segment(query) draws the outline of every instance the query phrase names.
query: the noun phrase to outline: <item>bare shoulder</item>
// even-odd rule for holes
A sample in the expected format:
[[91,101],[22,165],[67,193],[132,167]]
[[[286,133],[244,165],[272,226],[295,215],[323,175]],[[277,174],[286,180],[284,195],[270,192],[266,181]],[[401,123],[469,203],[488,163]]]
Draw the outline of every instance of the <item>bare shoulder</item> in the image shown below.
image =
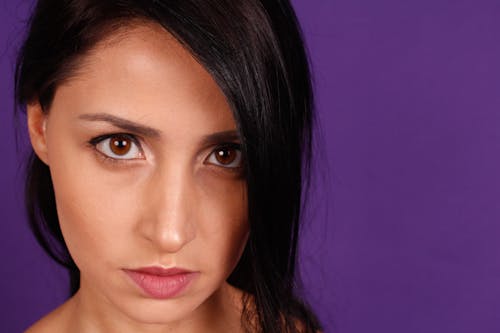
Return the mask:
[[51,322],[47,320],[47,317],[44,317],[36,322],[25,331],[24,333],[47,333],[55,330]]
[[29,327],[24,333],[43,333],[64,332],[66,331],[69,317],[69,309],[70,305],[68,301],[46,315]]

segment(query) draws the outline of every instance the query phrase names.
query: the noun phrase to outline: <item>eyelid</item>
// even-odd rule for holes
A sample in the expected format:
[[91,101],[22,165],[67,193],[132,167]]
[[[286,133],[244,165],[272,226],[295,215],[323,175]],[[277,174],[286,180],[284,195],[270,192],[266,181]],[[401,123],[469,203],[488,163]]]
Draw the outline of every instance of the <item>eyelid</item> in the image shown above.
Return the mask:
[[[127,162],[127,161],[143,159],[144,155],[144,151],[141,144],[139,139],[135,135],[127,133],[118,132],[116,133],[111,133],[98,136],[88,141],[89,145],[107,161],[112,162]],[[108,155],[96,147],[105,140],[118,136],[122,136],[127,138],[131,140],[133,144],[135,144],[142,158],[116,158]]]
[[[243,162],[243,157],[242,153],[241,144],[240,143],[230,142],[226,142],[228,143],[224,143],[216,145],[212,150],[211,148],[209,155],[205,158],[204,163],[205,164],[210,164],[230,171],[243,169],[242,168]],[[237,157],[239,160],[238,166],[232,166],[234,167],[224,165],[219,163],[213,163],[208,161],[215,153],[218,150],[224,149],[225,148],[233,149],[237,151],[238,151],[239,156]]]

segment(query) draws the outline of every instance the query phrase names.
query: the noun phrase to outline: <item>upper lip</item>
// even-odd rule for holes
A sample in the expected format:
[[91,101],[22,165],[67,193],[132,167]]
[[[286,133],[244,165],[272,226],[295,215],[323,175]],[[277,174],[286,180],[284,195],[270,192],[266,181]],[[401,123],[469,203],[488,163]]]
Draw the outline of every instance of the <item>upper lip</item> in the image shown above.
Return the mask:
[[148,267],[143,267],[135,269],[127,269],[127,270],[140,273],[152,275],[163,276],[168,276],[182,274],[192,273],[191,271],[181,268],[175,267],[169,268],[165,268],[158,266],[150,266]]

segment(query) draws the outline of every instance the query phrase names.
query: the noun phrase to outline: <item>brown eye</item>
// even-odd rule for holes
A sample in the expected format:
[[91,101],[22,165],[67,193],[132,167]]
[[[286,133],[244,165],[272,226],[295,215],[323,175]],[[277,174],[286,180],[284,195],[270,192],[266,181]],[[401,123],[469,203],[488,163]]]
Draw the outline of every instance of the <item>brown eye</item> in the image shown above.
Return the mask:
[[112,152],[117,155],[123,155],[127,154],[130,150],[131,149],[132,141],[130,138],[123,136],[118,135],[111,138],[110,139],[109,143],[109,147]]
[[122,134],[114,134],[101,137],[91,140],[91,142],[95,147],[96,150],[108,157],[115,159],[121,159],[125,160],[130,159],[142,159],[143,155],[142,150],[139,144],[137,139],[130,135]]
[[219,147],[212,151],[206,162],[223,167],[230,168],[236,168],[241,167],[242,159],[242,155],[238,144],[233,146],[225,146]]
[[226,165],[230,164],[236,159],[237,155],[235,149],[231,148],[223,148],[213,152],[215,153],[215,157],[220,164]]

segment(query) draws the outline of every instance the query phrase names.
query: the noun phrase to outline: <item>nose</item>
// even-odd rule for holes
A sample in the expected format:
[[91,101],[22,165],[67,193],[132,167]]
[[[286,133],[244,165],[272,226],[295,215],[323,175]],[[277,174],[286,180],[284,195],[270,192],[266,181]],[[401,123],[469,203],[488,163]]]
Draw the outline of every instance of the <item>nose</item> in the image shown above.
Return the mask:
[[196,204],[196,198],[194,186],[194,182],[187,172],[178,169],[167,171],[158,171],[148,182],[143,195],[143,214],[139,226],[140,230],[140,234],[152,244],[156,250],[162,253],[174,253],[179,251],[187,244],[195,238],[196,232],[193,217],[193,208]]

